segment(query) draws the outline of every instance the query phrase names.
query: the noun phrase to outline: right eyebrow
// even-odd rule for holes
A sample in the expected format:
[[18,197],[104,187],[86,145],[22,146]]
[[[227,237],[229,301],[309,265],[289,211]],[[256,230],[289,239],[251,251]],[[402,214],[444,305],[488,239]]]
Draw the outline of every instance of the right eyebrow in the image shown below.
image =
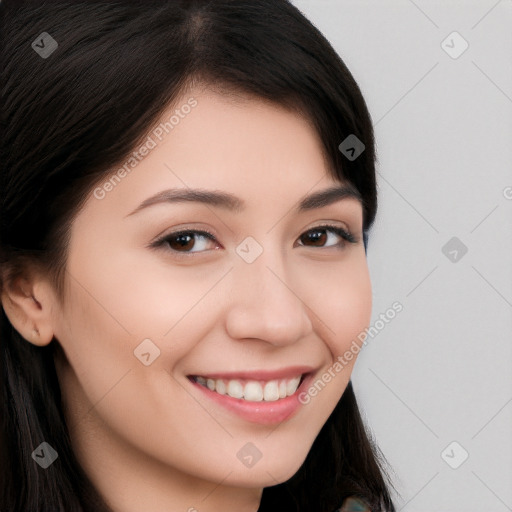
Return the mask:
[[164,190],[144,200],[136,209],[131,212],[128,216],[135,214],[141,210],[154,205],[164,203],[193,202],[197,202],[238,212],[242,211],[244,207],[244,202],[239,198],[229,193],[214,190],[194,189],[186,188],[188,189],[170,189]]

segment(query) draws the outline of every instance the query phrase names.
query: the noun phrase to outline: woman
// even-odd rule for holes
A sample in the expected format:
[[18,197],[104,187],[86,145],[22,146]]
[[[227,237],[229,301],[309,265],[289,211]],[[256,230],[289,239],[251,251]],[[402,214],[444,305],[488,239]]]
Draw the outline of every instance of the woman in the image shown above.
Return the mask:
[[349,378],[358,352],[346,355],[370,323],[371,289],[366,261],[366,238],[377,211],[372,122],[356,82],[324,37],[287,0],[217,0],[49,4],[2,1],[2,94],[3,106],[1,216],[0,240],[2,299],[1,336],[2,479],[0,509],[8,511],[306,511],[394,511],[378,450],[367,436]]

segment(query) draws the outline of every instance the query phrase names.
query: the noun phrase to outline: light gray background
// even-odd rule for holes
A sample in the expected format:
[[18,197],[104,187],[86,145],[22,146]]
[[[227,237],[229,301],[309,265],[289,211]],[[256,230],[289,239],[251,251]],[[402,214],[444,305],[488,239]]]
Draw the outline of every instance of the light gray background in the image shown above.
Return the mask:
[[[408,512],[503,512],[512,510],[512,67],[512,1],[352,0],[294,0],[294,4],[320,29],[341,56],[361,86],[375,124],[378,154],[379,214],[369,239],[368,257],[374,292],[372,325],[396,300],[405,308],[372,339],[361,352],[352,379],[364,415],[395,474],[394,481],[401,496],[396,498],[397,510]],[[470,44],[467,50],[455,60],[446,53],[440,43],[455,30]],[[454,263],[441,250],[452,237],[457,237],[469,250],[464,256],[459,250]],[[447,39],[447,45],[461,49],[460,41]],[[461,462],[466,451],[469,457],[456,469],[451,468]]]

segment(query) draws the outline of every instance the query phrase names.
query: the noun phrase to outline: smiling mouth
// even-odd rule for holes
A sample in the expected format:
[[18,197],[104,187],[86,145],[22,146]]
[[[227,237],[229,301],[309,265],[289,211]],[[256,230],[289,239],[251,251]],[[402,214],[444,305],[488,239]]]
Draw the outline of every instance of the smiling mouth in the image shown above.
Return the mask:
[[199,376],[194,376],[188,377],[194,382],[220,395],[226,395],[236,399],[240,399],[251,402],[275,402],[290,396],[294,395],[305,377],[305,373],[289,378],[269,380],[268,381],[244,379],[216,379]]

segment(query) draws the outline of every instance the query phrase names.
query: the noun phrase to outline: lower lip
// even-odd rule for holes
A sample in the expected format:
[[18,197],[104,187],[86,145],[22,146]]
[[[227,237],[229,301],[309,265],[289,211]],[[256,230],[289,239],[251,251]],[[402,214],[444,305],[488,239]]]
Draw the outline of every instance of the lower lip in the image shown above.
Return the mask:
[[285,398],[270,402],[263,401],[257,402],[234,398],[227,395],[222,395],[189,379],[192,384],[213,401],[248,421],[261,424],[270,425],[280,423],[292,417],[303,404],[298,399],[299,394],[308,387],[312,378],[312,374],[307,374],[294,394]]

